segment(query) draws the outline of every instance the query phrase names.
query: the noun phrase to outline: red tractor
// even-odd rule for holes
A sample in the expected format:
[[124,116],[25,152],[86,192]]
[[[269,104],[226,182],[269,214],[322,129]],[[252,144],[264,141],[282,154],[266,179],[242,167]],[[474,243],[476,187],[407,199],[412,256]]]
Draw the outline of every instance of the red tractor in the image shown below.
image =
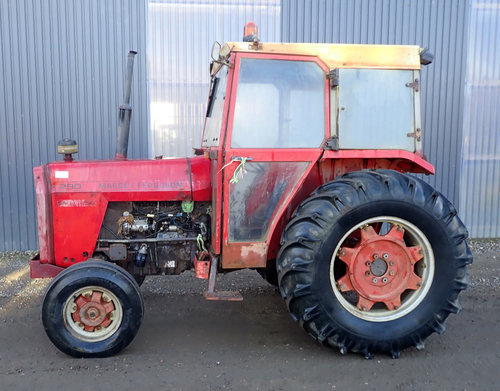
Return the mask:
[[433,57],[415,46],[262,43],[257,38],[255,26],[249,23],[243,42],[214,45],[211,67],[211,84],[202,142],[194,157],[145,160],[126,159],[131,109],[128,104],[134,52],[130,53],[124,104],[120,109],[117,151],[114,161],[75,161],[76,143],[67,139],[57,145],[65,160],[34,168],[38,212],[39,254],[31,262],[31,277],[54,277],[43,300],[42,320],[48,336],[61,351],[76,357],[108,356],[120,352],[136,335],[143,317],[143,302],[139,286],[147,275],[178,274],[194,268],[197,277],[208,279],[207,299],[241,300],[239,293],[215,291],[216,273],[253,268],[278,287],[294,320],[319,342],[339,348],[342,353],[359,352],[369,359],[377,351],[398,357],[401,350],[411,346],[423,348],[425,338],[434,332],[442,333],[447,316],[460,310],[458,294],[469,285],[466,267],[473,260],[466,242],[467,231],[450,202],[430,185],[409,173],[434,174],[434,167],[423,158],[420,118],[419,69]]

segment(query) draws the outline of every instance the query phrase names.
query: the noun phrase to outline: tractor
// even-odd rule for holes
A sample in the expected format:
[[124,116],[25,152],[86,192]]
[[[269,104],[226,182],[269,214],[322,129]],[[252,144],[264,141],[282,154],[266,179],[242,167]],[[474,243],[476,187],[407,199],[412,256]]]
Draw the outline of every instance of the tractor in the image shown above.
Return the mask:
[[30,262],[31,278],[53,277],[42,303],[42,321],[49,339],[64,353],[77,357],[103,357],[117,354],[133,340],[143,320],[144,307],[140,286],[147,275],[175,275],[192,269],[197,277],[207,280],[206,300],[243,300],[239,292],[216,290],[216,275],[246,268],[254,269],[278,288],[293,319],[320,343],[339,349],[341,353],[357,352],[370,359],[377,352],[397,358],[402,350],[412,346],[422,350],[425,338],[434,332],[443,333],[447,316],[460,310],[458,294],[468,286],[467,265],[473,261],[466,239],[468,234],[453,205],[444,196],[415,174],[434,174],[434,167],[423,157],[420,109],[420,68],[432,62],[432,54],[417,46],[385,45],[270,43],[259,41],[256,24],[247,23],[242,42],[214,43],[210,67],[211,81],[201,144],[190,157],[129,160],[127,154],[131,113],[130,100],[134,52],[129,53],[123,105],[120,109],[115,159],[96,161],[76,161],[72,155],[79,150],[76,141],[65,139],[57,144],[65,159],[34,168],[38,218],[39,252]]

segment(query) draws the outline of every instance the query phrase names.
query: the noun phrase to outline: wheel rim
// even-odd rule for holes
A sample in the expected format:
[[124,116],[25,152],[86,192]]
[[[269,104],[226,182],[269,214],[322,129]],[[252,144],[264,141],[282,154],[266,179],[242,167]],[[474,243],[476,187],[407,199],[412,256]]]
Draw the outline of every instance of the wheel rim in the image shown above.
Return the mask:
[[336,246],[330,265],[330,280],[334,294],[344,308],[354,315],[367,321],[382,322],[398,319],[414,310],[425,297],[432,283],[434,272],[434,255],[429,241],[419,228],[404,219],[387,216],[380,216],[363,221],[348,231]]
[[107,339],[117,331],[123,319],[123,312],[122,307],[117,297],[109,290],[102,287],[94,286],[88,286],[80,289],[74,292],[67,300],[64,307],[64,321],[69,331],[77,338],[89,342],[98,342]]

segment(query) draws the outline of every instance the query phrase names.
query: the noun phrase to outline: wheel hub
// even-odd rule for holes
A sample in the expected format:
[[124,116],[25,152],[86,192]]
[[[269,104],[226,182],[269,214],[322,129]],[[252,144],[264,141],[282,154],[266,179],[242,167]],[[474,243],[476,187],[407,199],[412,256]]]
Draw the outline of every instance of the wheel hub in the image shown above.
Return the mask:
[[387,270],[388,267],[386,262],[381,260],[376,253],[374,256],[375,260],[370,264],[370,261],[366,262],[369,264],[369,271],[367,272],[377,277],[379,277],[385,274]]
[[414,265],[424,257],[420,246],[407,247],[403,239],[405,231],[402,227],[393,225],[387,234],[383,235],[377,234],[372,226],[368,225],[360,229],[360,241],[353,248],[345,247],[340,249],[338,256],[347,265],[347,273],[337,281],[338,289],[342,292],[355,291],[358,295],[357,308],[363,311],[369,311],[375,303],[382,302],[390,310],[397,310],[401,305],[401,295],[407,290],[418,290],[423,280],[414,272]]
[[113,302],[103,295],[103,293],[98,291],[93,290],[79,295],[74,302],[73,312],[71,316],[74,322],[81,328],[90,332],[97,331],[110,325],[112,321],[112,315],[115,308]]

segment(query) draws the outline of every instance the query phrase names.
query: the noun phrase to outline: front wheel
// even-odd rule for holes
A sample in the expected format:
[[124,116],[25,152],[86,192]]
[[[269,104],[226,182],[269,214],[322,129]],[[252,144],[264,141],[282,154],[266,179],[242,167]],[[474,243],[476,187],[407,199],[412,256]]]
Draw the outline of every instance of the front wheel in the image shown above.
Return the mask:
[[422,349],[424,339],[434,331],[440,333],[444,331],[444,322],[450,312],[459,312],[458,294],[469,284],[465,266],[473,261],[466,242],[467,232],[451,203],[422,180],[390,170],[351,172],[321,187],[299,206],[283,235],[281,249],[278,255],[278,266],[280,290],[292,315],[311,335],[327,345],[337,346],[343,354],[350,350],[360,352],[370,358],[374,352],[386,352],[397,358],[401,350],[412,345]]
[[117,265],[99,261],[86,261],[69,268],[58,275],[49,286],[45,295],[42,308],[42,319],[47,335],[56,346],[65,353],[75,357],[106,357],[116,354],[128,345],[136,335],[142,321],[143,313],[143,302],[139,287],[131,275]]

